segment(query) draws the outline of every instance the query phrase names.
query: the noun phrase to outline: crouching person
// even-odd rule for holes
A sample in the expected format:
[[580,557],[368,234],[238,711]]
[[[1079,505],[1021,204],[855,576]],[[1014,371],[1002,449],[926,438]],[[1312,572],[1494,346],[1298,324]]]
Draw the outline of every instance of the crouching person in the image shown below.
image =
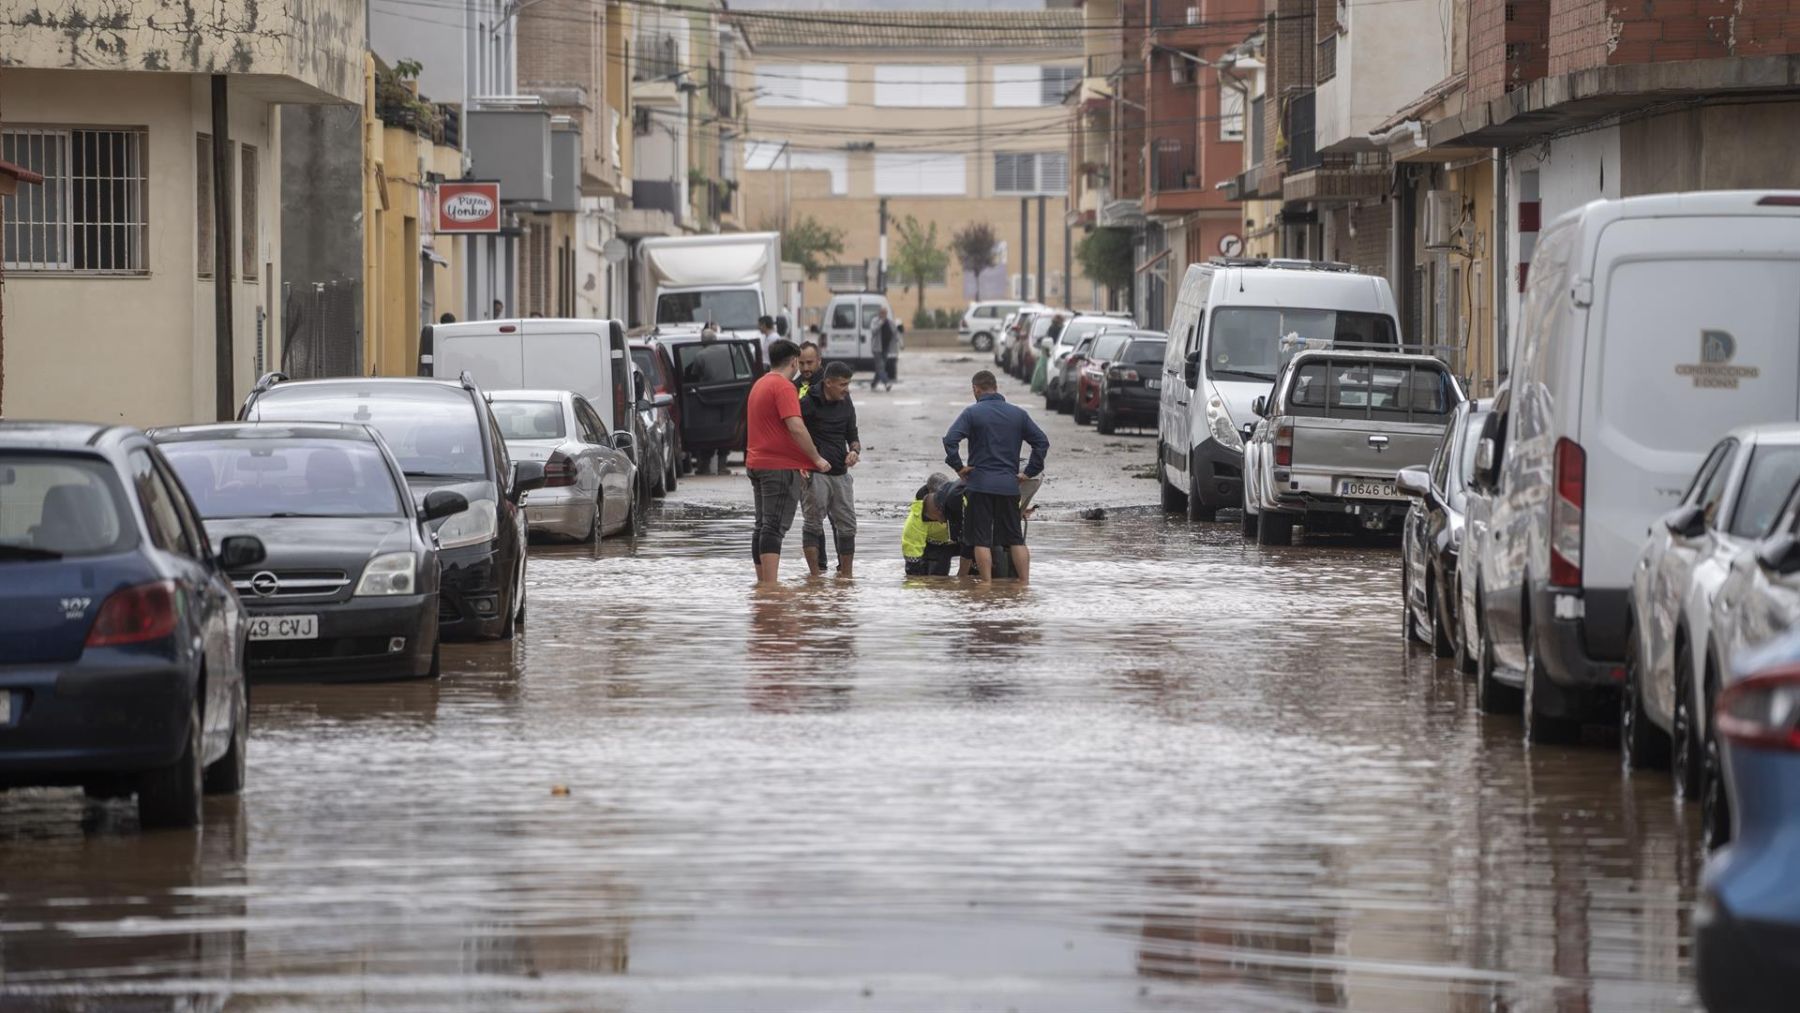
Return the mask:
[[[967,569],[967,553],[960,540],[960,525],[963,485],[960,481],[952,482],[942,475],[934,474],[916,495],[903,528],[902,546],[907,576],[949,576],[952,559],[963,558],[962,571]],[[946,510],[947,500],[952,508]]]
[[849,395],[853,370],[843,362],[832,362],[824,368],[822,380],[815,380],[801,402],[802,417],[819,453],[831,467],[812,475],[803,514],[803,547],[811,575],[822,575],[826,564],[825,521],[830,520],[840,576],[852,576],[857,523],[851,470],[860,461],[860,441],[854,405]]

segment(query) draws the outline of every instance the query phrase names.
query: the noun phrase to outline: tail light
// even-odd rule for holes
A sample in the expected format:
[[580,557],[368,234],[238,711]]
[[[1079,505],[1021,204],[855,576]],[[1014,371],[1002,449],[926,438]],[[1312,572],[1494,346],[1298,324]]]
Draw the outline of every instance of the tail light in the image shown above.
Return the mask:
[[1757,748],[1800,752],[1800,668],[1785,668],[1751,677],[1725,688],[1718,701],[1716,726],[1719,733],[1735,744]]
[[1133,367],[1113,367],[1107,371],[1107,376],[1111,379],[1117,381],[1137,381],[1141,378]]
[[87,647],[105,647],[152,642],[173,636],[177,625],[176,590],[173,581],[163,581],[127,587],[111,594],[102,604],[86,641]]
[[1565,437],[1556,443],[1554,463],[1555,494],[1551,503],[1550,520],[1550,565],[1549,584],[1560,587],[1579,587],[1582,583],[1583,516],[1585,497],[1585,453],[1579,445]]
[[1291,424],[1279,424],[1275,430],[1275,465],[1280,466],[1291,466],[1293,451],[1293,428]]
[[575,484],[575,465],[563,452],[558,451],[552,453],[545,465],[545,487],[567,487]]

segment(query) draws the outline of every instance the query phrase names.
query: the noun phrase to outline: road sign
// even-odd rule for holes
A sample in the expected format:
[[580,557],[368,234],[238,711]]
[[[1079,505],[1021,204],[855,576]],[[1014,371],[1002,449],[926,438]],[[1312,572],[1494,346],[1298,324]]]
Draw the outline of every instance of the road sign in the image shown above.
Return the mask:
[[1235,257],[1242,254],[1244,247],[1243,238],[1235,234],[1226,234],[1219,239],[1218,249],[1220,254],[1227,257]]

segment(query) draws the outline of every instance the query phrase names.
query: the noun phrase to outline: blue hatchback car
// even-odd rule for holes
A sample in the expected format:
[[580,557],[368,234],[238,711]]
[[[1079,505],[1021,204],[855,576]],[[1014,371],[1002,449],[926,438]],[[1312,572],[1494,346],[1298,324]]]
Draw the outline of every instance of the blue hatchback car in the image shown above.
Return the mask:
[[1733,681],[1720,693],[1715,720],[1735,827],[1731,844],[1715,853],[1707,867],[1696,917],[1698,987],[1707,1008],[1716,1011],[1793,1010],[1800,991],[1800,630],[1795,630],[1744,656],[1735,667]]
[[245,613],[225,570],[254,565],[265,553],[257,537],[227,538],[216,553],[173,471],[145,435],[131,428],[78,423],[0,422],[0,789],[49,785],[80,786],[97,798],[135,795],[144,827],[191,827],[200,820],[202,793],[234,793],[242,787],[249,718],[244,677]]

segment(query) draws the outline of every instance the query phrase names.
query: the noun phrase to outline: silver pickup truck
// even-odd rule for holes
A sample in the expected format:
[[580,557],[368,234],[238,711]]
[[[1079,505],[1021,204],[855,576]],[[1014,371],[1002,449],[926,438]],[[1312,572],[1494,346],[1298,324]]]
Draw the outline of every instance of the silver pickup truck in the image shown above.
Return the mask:
[[1277,376],[1270,395],[1257,399],[1253,409],[1259,418],[1245,427],[1244,533],[1262,544],[1287,544],[1297,522],[1310,531],[1397,530],[1409,506],[1408,497],[1395,486],[1398,469],[1428,464],[1454,408],[1465,399],[1459,384],[1443,361],[1429,355],[1311,349],[1294,354]]

